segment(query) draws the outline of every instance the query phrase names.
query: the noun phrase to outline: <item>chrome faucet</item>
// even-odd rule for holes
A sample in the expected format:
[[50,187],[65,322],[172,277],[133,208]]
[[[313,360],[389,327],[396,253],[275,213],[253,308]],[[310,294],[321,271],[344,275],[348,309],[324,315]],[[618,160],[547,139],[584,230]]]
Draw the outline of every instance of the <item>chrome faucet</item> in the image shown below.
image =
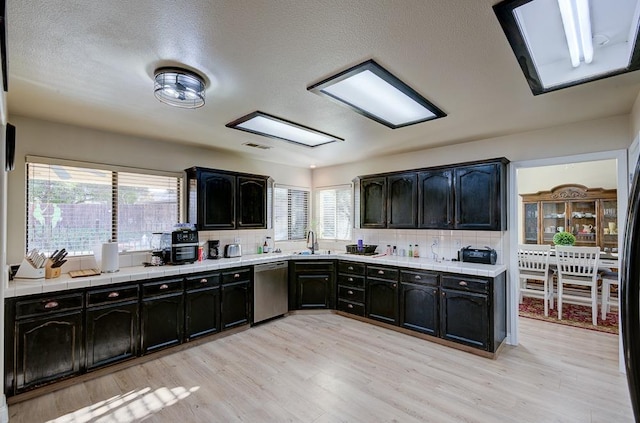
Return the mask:
[[314,253],[317,248],[317,242],[315,233],[313,231],[309,230],[307,234],[307,248],[311,250],[311,254],[315,254]]

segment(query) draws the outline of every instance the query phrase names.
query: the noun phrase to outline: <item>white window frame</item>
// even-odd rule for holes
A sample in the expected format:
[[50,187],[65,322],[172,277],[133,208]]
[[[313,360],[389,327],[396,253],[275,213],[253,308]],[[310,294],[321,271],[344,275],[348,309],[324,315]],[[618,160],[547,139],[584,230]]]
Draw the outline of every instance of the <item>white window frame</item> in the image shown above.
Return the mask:
[[[285,185],[281,184],[274,184],[273,195],[273,219],[274,241],[304,241],[306,238],[306,234],[309,228],[312,209],[312,193],[310,188]],[[291,210],[287,204],[287,234],[286,238],[279,237],[278,233],[281,228],[282,222],[277,221],[283,217],[278,215],[278,211],[279,205],[276,199],[279,190],[282,189],[287,190],[287,195],[291,191],[301,191],[307,193],[307,200],[306,221],[304,225],[304,236],[297,238],[291,238],[291,232],[290,228],[291,222]]]
[[[111,240],[117,242],[118,232],[118,198],[117,194],[118,190],[118,180],[117,175],[121,173],[136,174],[144,176],[161,176],[165,177],[176,178],[177,196],[177,221],[173,223],[179,223],[183,212],[184,172],[170,172],[158,170],[129,167],[78,161],[47,157],[28,155],[26,158],[26,164],[50,166],[62,166],[78,168],[85,168],[88,170],[111,172],[112,174],[111,188],[112,202],[111,206],[112,212],[112,216],[110,230]],[[60,246],[60,248],[67,248],[70,256],[90,255],[94,252],[90,249],[85,251],[71,250],[66,246]],[[25,230],[25,244],[27,250],[34,248],[29,245],[29,219],[26,215]],[[141,248],[129,249],[120,249],[120,251],[144,251],[150,248]],[[29,206],[29,196],[25,194],[25,207]],[[25,182],[29,184],[29,175],[25,174]],[[42,251],[46,253],[50,253],[53,251]],[[171,227],[163,229],[168,231]],[[25,171],[29,168],[25,167]],[[24,188],[28,189],[28,185]],[[101,242],[107,241],[106,239]]]
[[[345,184],[341,185],[338,185],[322,187],[317,187],[314,191],[315,206],[314,209],[314,221],[316,221],[318,226],[317,230],[318,234],[318,239],[340,241],[346,241],[351,240],[353,232],[354,212],[354,189],[353,184]],[[323,227],[324,213],[320,208],[322,204],[320,197],[324,191],[347,191],[349,194],[348,211],[349,217],[348,221],[342,222],[342,227],[346,226],[348,232],[345,237],[338,237],[338,220],[337,209],[334,209],[334,213],[333,217],[335,222],[335,231],[334,236],[327,236]]]

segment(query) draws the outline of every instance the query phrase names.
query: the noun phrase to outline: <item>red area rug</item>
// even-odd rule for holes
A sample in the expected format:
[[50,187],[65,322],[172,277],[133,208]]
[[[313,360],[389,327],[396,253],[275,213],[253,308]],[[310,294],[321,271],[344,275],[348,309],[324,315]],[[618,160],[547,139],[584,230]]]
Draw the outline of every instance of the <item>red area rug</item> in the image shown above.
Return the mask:
[[[563,319],[558,321],[557,314],[557,309],[549,309],[549,316],[545,318],[543,303],[542,299],[528,297],[524,297],[522,304],[519,305],[519,316],[540,320],[592,330],[614,334],[618,334],[618,315],[616,310],[612,313],[608,313],[605,321],[602,320],[600,314],[600,308],[598,314],[598,326],[592,326],[591,307],[582,305],[568,304],[563,304]],[[554,302],[554,307],[558,304]]]

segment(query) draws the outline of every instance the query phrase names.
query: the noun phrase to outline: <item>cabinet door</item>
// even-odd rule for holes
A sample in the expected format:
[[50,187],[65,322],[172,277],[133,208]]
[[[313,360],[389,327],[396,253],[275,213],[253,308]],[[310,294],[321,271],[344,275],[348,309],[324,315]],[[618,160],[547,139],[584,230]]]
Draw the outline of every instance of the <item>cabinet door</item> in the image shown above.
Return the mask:
[[224,229],[231,229],[235,228],[235,208],[236,177],[232,175],[203,171],[199,173],[198,223],[199,229],[203,230]]
[[332,275],[323,273],[316,274],[296,274],[297,288],[297,309],[318,308],[330,308],[330,296]]
[[86,315],[86,353],[87,371],[137,356],[139,342],[138,331],[138,301],[118,304],[112,304],[101,307],[94,307],[87,310]]
[[563,229],[568,232],[572,232],[576,237],[576,246],[599,246],[598,231],[598,214],[596,208],[597,201],[572,201],[568,203],[566,216],[567,226]]
[[490,343],[489,310],[489,298],[487,294],[483,294],[471,292],[459,291],[446,288],[441,288],[440,317],[440,336],[445,339],[489,351]]
[[238,185],[237,218],[237,228],[266,228],[266,180],[262,178],[256,178],[239,176],[237,180]]
[[605,252],[617,252],[618,245],[617,206],[617,200],[602,200],[600,210],[602,217],[598,230],[602,235],[602,241],[600,244]]
[[462,167],[454,169],[454,177],[455,189],[454,194],[456,222],[455,229],[476,230],[502,230],[502,202],[500,164],[482,164]]
[[395,325],[398,321],[398,293],[397,282],[372,278],[368,278],[367,281],[366,295],[367,299],[366,304],[366,313],[367,317]]
[[387,228],[417,228],[417,176],[414,172],[405,174],[395,175],[387,177],[388,192],[387,199]]
[[250,323],[250,304],[251,300],[250,293],[250,281],[245,280],[222,285],[221,298],[221,310],[222,330],[228,329],[245,324]]
[[360,213],[361,217],[361,227],[366,228],[386,228],[386,177],[374,177],[372,178],[365,178],[361,180],[360,187],[361,192],[360,205],[361,209]]
[[524,221],[523,230],[524,230],[523,237],[525,244],[539,244],[539,235],[538,212],[538,203],[523,203],[524,210],[523,217]]
[[217,332],[220,330],[220,287],[189,291],[185,294],[185,340],[188,341],[198,337]]
[[184,315],[183,294],[181,292],[162,296],[147,298],[142,301],[141,337],[142,345],[142,353],[146,354],[155,350],[179,344],[181,343],[182,339],[184,324]]
[[400,306],[400,325],[406,328],[438,337],[439,322],[438,303],[439,302],[438,289],[436,286],[408,283],[401,283]]
[[453,175],[451,170],[437,170],[435,171],[422,172],[418,174],[419,196],[419,228],[435,229],[452,228],[453,224]]
[[16,392],[19,392],[80,373],[82,358],[82,312],[78,310],[70,313],[46,316],[23,320],[16,323]]

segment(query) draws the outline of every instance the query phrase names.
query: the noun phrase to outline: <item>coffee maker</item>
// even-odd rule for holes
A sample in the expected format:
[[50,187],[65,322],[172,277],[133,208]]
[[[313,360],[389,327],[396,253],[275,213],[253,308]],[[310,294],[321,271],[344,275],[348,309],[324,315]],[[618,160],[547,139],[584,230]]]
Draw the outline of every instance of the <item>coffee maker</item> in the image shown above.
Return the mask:
[[220,256],[220,241],[218,240],[209,240],[208,243],[208,247],[207,249],[208,253],[207,258],[210,259],[218,259]]

